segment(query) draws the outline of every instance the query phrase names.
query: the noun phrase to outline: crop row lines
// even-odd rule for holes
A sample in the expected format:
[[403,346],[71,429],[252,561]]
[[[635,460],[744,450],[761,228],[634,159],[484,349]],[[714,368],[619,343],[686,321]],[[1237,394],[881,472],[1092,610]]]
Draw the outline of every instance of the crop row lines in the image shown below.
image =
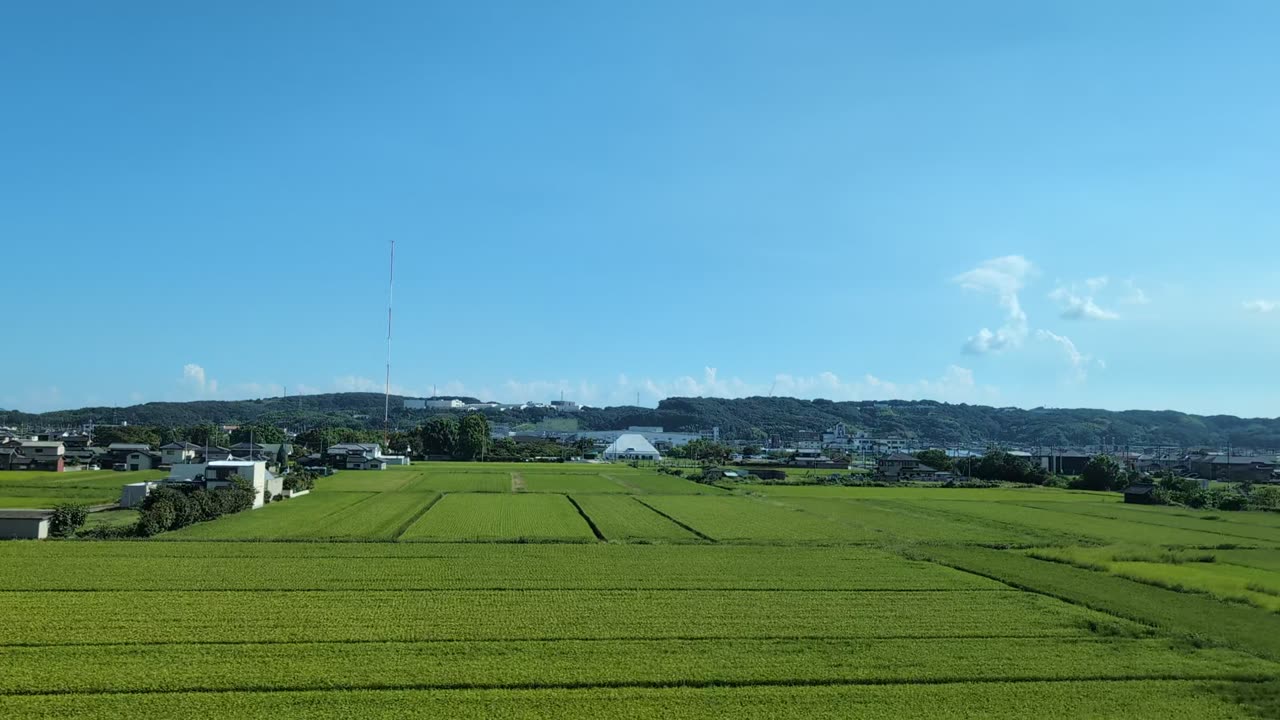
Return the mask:
[[[666,689],[804,687],[891,686],[920,686],[1031,683],[1109,683],[1165,681],[1221,681],[1247,683],[1275,682],[1275,675],[1266,673],[1250,674],[1180,674],[1084,676],[1068,678],[1046,676],[962,677],[913,679],[905,678],[832,679],[786,678],[739,680],[611,681],[544,683],[375,683],[354,688],[365,691],[531,691],[555,690]],[[305,685],[231,688],[194,686],[177,689],[161,689],[22,691],[0,691],[0,697],[118,696],[194,694],[281,693],[312,692],[344,692],[353,689],[346,687],[320,688]]]
[[[59,642],[55,643],[26,642],[0,643],[0,648],[51,648],[106,647],[138,648],[176,646],[245,646],[384,645],[519,644],[646,642],[662,643],[679,642],[788,641],[877,641],[1016,640],[1058,640],[1064,637],[1037,633],[954,633],[923,636],[917,634],[855,635],[851,634],[731,635],[689,635],[597,636],[552,636],[485,639],[459,638],[434,638],[415,640],[362,639],[318,640],[194,640],[148,641]],[[1073,642],[1115,642],[1112,637],[1068,636]]]
[[718,585],[712,586],[540,586],[468,586],[458,587],[383,586],[377,587],[256,588],[236,587],[148,588],[40,588],[0,589],[0,596],[9,593],[35,594],[98,593],[248,593],[263,594],[306,593],[472,593],[476,592],[603,593],[624,592],[647,593],[714,593],[718,592],[807,594],[812,593],[835,594],[856,594],[995,593],[1016,594],[1021,590],[1005,587],[906,588],[901,587],[829,589],[761,586],[739,587]]

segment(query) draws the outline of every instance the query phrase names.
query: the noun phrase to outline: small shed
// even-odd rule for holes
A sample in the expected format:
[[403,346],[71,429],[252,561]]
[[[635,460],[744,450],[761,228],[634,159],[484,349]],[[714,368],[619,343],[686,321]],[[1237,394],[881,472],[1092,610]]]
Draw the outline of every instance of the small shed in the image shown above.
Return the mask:
[[42,510],[0,510],[0,539],[44,539],[48,537],[49,531],[49,512]]
[[1155,492],[1156,485],[1148,483],[1139,483],[1127,487],[1123,492],[1125,503],[1142,504],[1159,504],[1159,500]]
[[123,488],[120,504],[122,508],[129,508],[141,505],[150,492],[158,484],[157,482],[139,482],[126,484]]

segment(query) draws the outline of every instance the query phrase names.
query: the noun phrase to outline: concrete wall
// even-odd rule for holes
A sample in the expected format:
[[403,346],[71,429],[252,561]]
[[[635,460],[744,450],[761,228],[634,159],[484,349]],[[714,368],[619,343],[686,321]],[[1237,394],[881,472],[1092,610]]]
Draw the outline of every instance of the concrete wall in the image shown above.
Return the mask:
[[0,518],[0,538],[7,539],[47,539],[49,528],[48,518]]

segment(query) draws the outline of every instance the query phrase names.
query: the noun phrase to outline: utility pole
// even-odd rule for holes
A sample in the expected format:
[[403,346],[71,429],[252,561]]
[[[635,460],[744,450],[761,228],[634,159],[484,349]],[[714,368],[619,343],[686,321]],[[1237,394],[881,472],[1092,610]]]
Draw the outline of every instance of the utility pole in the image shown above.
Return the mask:
[[389,409],[392,331],[392,316],[394,285],[394,258],[395,240],[392,239],[390,245],[390,265],[387,322],[387,343],[384,411],[384,447],[389,447]]

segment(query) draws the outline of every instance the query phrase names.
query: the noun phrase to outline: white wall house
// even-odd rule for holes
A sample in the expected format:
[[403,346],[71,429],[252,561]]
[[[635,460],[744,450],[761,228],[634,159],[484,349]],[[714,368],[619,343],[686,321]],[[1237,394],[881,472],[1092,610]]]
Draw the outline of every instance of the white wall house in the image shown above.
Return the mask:
[[188,442],[175,442],[160,447],[161,460],[161,464],[171,466],[175,464],[188,462],[194,459],[198,452],[202,450],[201,446],[196,445]]
[[[259,508],[265,504],[265,495],[275,496],[283,494],[283,479],[269,471],[265,461],[232,460],[216,460],[206,463],[182,463],[172,466],[170,473],[161,483],[187,484],[200,482],[202,477],[204,487],[209,490],[229,486],[237,477],[246,480],[256,491],[253,508]],[[133,483],[124,487],[121,504],[127,508],[140,503],[158,483]]]
[[607,460],[651,460],[656,461],[661,459],[661,455],[643,435],[636,433],[628,433],[620,436],[607,447],[603,454],[603,458]]
[[253,508],[262,507],[265,503],[264,495],[268,494],[273,497],[283,492],[283,479],[269,472],[264,461],[230,460],[221,460],[208,463],[204,471],[205,487],[210,490],[231,485],[236,478],[241,478],[249,482],[256,491]]

